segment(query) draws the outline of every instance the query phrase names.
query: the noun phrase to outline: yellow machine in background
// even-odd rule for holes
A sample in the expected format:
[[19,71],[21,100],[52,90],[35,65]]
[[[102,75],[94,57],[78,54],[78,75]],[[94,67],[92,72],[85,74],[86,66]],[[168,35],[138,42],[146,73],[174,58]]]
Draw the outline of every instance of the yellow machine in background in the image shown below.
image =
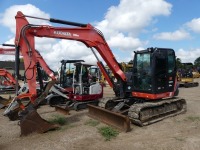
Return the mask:
[[193,74],[193,78],[200,78],[200,73],[196,71],[193,71],[192,74]]
[[[194,82],[194,77],[193,68],[193,64],[191,63],[182,63],[183,67],[183,68],[178,71],[177,76],[178,77],[179,87],[183,87],[187,88],[191,87],[195,87],[199,86],[199,83],[198,82]],[[195,74],[195,78],[196,77],[199,75]]]
[[[125,73],[128,72],[132,72],[133,64],[131,61],[127,63],[125,62],[121,62],[120,65],[122,69]],[[116,82],[116,77],[115,79],[114,75],[108,66],[105,66],[105,68],[108,73],[110,77],[113,81],[114,82]],[[103,75],[102,73],[101,78],[101,82],[104,83],[105,87],[106,85],[106,81],[104,76]]]

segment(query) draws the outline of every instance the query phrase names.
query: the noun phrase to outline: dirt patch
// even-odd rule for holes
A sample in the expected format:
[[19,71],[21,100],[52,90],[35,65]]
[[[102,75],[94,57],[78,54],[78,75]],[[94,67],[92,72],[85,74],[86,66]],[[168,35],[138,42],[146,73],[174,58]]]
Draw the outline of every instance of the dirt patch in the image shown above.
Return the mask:
[[[200,149],[200,87],[196,87],[192,88],[181,88],[180,91],[179,97],[185,98],[187,102],[187,113],[172,117],[145,127],[140,127],[133,125],[131,127],[133,131],[126,133],[120,132],[118,136],[110,141],[105,141],[103,137],[98,133],[98,128],[105,125],[101,123],[95,126],[88,125],[87,122],[91,119],[87,115],[87,110],[77,112],[72,110],[70,115],[66,116],[67,123],[58,130],[45,133],[46,134],[33,134],[26,137],[19,137],[20,133],[20,129],[17,121],[10,121],[4,116],[0,115],[0,150],[8,150],[12,149],[19,150],[23,149],[34,150],[38,149],[47,150],[92,150],[96,149],[101,150],[122,150],[120,149],[130,150],[135,149],[140,150],[181,150],[179,149],[188,150],[188,149],[193,150]],[[51,107],[47,106],[43,106],[38,109],[39,114],[44,118],[48,119],[53,117],[59,114]],[[111,88],[107,87],[104,91],[104,96],[114,96]],[[1,115],[4,110],[0,110]],[[199,82],[200,82],[200,79],[195,79]]]

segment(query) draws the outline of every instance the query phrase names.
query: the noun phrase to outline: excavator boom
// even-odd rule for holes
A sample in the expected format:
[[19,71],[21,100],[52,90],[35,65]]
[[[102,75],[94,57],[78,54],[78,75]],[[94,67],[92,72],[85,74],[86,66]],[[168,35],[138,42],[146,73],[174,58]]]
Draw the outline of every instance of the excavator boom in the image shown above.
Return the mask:
[[[34,37],[42,37],[55,38],[71,40],[79,41],[85,44],[87,47],[92,48],[94,47],[102,57],[111,70],[114,72],[115,76],[125,82],[126,81],[126,77],[125,75],[118,64],[118,63],[110,49],[101,32],[102,31],[100,31],[89,24],[85,25],[81,24],[80,25],[81,27],[72,28],[68,27],[56,27],[44,25],[33,25],[29,24],[24,15],[20,12],[18,12],[16,16],[16,25],[17,25],[16,29],[16,33],[15,44],[22,47],[26,47],[25,49],[27,49],[28,53],[33,52],[34,50]],[[107,80],[111,85],[109,86],[113,87],[112,83],[104,70],[100,70],[105,73],[105,76]],[[78,26],[79,24],[66,21],[64,21],[65,24]],[[26,38],[29,43],[29,47],[28,47],[24,40],[21,40],[21,37]],[[54,22],[57,22],[56,19],[51,19],[49,20],[54,20]],[[62,21],[58,21],[59,24]]]

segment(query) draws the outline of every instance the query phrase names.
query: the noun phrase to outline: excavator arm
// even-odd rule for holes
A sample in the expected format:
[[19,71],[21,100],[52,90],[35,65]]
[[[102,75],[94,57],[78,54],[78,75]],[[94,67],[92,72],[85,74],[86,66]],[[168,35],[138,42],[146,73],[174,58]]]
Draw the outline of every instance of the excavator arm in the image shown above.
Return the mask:
[[[37,50],[36,49],[34,55],[36,59],[35,64],[35,66],[33,66],[32,70],[36,70],[37,64],[38,63],[44,70],[52,79],[52,80],[56,80],[56,79],[52,71],[46,63],[43,58]],[[0,48],[0,55],[15,55],[15,51],[16,52],[15,48]],[[15,79],[11,74],[4,69],[3,71],[1,68],[0,73],[0,75],[3,76],[3,75],[8,77],[10,79],[11,83],[12,81],[15,85],[17,81]],[[35,88],[34,90],[30,90],[33,92],[29,95],[35,95],[37,94],[35,90],[37,89]],[[33,75],[31,80],[36,79],[36,74],[33,74]],[[35,84],[28,85],[30,86],[28,87],[36,86],[36,81]],[[25,78],[29,81],[28,77]],[[22,54],[20,51],[20,55],[22,56]],[[15,46],[13,45],[8,45],[11,46]],[[4,44],[5,46],[8,44]],[[26,73],[26,68],[25,71]]]
[[[10,112],[11,108],[9,108],[13,105],[18,105],[15,103],[18,99],[29,98],[32,103],[34,103],[34,102],[37,97],[35,96],[37,93],[30,92],[22,94],[21,92],[18,92],[18,83],[17,79],[16,79],[8,72],[4,69],[0,69],[0,76],[2,76],[8,80],[6,80],[9,84],[10,86],[11,84],[16,91],[17,95],[11,103],[10,102],[10,100],[5,103],[5,102],[3,103],[6,107],[9,103],[11,104],[9,106],[6,110],[4,114],[6,114],[6,112]],[[35,53],[37,62],[36,60],[35,70],[36,69],[39,67],[42,67],[45,72],[50,76],[52,77],[52,80],[55,80],[55,76],[54,76],[52,71],[48,66],[38,51],[36,49]],[[16,52],[15,48],[0,48],[0,55],[15,55],[16,53]],[[3,44],[3,46],[8,46],[15,47],[15,45],[7,44]],[[43,83],[41,80],[40,84],[40,88],[42,91],[43,87]],[[23,110],[25,107],[21,102],[20,106]],[[10,116],[8,117],[12,120],[15,120],[15,117]],[[25,85],[21,88],[26,91],[25,88],[27,88],[25,83]],[[37,81],[34,85],[36,86],[38,84]],[[22,53],[19,54],[22,56]],[[33,86],[29,86],[28,88],[31,87]],[[26,90],[29,91],[29,89]],[[5,101],[4,98],[3,100]],[[37,72],[39,72],[38,70]]]
[[[48,66],[38,51],[36,49],[30,56],[30,60],[26,59],[22,52],[24,51],[18,47],[18,49],[16,50],[14,48],[10,49],[0,49],[0,53],[3,54],[7,54],[11,55],[15,54],[18,60],[18,56],[16,53],[17,50],[20,50],[21,53],[17,52],[20,54],[24,57],[24,62],[27,66],[27,63],[25,63],[26,60],[29,60],[30,65],[25,70],[25,73],[26,79],[28,83],[29,92],[27,93],[20,93],[18,96],[18,91],[16,91],[17,95],[11,102],[6,110],[5,109],[4,115],[9,117],[11,119],[9,120],[14,120],[19,119],[19,116],[24,116],[21,114],[25,113],[30,114],[25,118],[27,119],[22,118],[20,125],[21,129],[21,135],[26,135],[33,132],[37,132],[42,133],[52,129],[54,129],[58,127],[57,125],[50,124],[42,119],[33,108],[37,108],[37,107],[45,98],[48,94],[49,91],[54,84],[56,80],[56,79],[53,72],[52,71]],[[50,81],[46,86],[44,91],[39,96],[36,90],[36,69],[39,76],[40,87],[41,91],[43,88],[41,78],[39,74],[40,70],[41,66],[45,72],[51,77],[52,81]],[[27,99],[27,98],[32,102],[25,105],[22,103],[21,99]],[[35,118],[36,123],[32,125],[30,120],[32,119]],[[31,77],[30,76],[31,74],[30,70],[32,70],[32,76],[30,79],[26,77]],[[26,71],[27,70],[29,70],[28,74],[29,76],[27,76]],[[35,64],[31,66],[32,62],[34,59],[33,64]],[[18,68],[17,66],[16,64],[16,68]],[[23,119],[26,120],[24,122]],[[17,69],[16,72],[18,71]],[[32,88],[31,90],[29,89]]]

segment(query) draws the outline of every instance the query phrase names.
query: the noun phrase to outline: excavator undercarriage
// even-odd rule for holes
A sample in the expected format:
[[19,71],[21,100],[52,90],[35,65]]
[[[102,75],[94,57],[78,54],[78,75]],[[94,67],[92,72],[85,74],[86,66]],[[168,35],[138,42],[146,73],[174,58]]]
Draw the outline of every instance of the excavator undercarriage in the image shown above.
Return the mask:
[[150,101],[151,102],[145,102],[141,100],[137,99],[138,100],[133,100],[133,98],[128,99],[112,98],[105,98],[101,99],[99,103],[99,107],[91,105],[88,106],[89,110],[89,116],[95,119],[101,120],[102,121],[123,131],[130,131],[130,122],[137,125],[142,126],[148,125],[159,121],[164,119],[168,117],[170,117],[186,112],[186,103],[185,99],[179,98],[173,97],[175,98],[170,98],[154,102]]

